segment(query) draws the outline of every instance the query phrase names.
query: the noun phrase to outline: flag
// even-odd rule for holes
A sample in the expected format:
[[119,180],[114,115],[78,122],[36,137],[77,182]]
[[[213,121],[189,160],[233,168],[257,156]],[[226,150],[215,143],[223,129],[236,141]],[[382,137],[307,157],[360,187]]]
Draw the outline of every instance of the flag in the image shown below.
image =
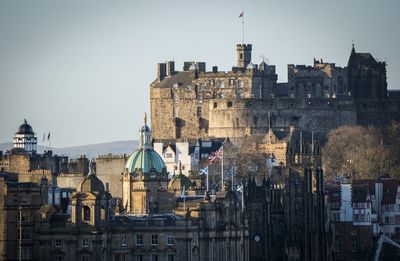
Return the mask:
[[237,189],[238,192],[243,193],[243,184],[241,184]]
[[203,175],[205,174],[208,175],[208,165],[206,168],[202,169],[200,169],[200,173],[198,174]]
[[215,153],[209,156],[209,164],[213,164],[218,158],[222,156],[222,154],[223,146],[221,146]]
[[185,197],[185,186],[183,186],[183,189],[182,189],[180,197],[183,198]]
[[272,154],[266,161],[267,168],[270,173],[272,169],[272,168],[276,166],[279,166],[279,162],[276,161],[274,154]]
[[229,177],[237,175],[236,174],[236,172],[234,167],[233,165],[229,171],[228,170],[227,176]]
[[47,138],[47,140],[50,140],[50,133],[49,131]]
[[42,142],[44,142],[46,137],[46,134],[44,132]]
[[239,16],[239,18],[243,17],[244,15],[244,11],[242,11]]

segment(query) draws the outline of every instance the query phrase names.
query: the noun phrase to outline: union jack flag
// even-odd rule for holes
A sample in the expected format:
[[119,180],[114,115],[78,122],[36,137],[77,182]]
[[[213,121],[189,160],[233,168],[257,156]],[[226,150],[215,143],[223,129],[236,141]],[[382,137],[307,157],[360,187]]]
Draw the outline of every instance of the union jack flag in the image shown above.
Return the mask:
[[210,155],[209,158],[209,164],[213,164],[218,158],[222,157],[222,153],[223,147],[222,145],[215,153]]

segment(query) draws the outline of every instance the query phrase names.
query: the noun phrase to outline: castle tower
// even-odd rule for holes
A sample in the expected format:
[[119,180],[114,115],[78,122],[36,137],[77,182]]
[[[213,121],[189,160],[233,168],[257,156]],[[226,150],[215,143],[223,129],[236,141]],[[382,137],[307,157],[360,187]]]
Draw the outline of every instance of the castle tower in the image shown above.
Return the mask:
[[247,68],[248,65],[251,61],[251,57],[252,45],[250,44],[237,44],[237,67],[242,68]]
[[129,158],[125,166],[125,171],[122,178],[123,186],[123,205],[127,213],[141,215],[156,213],[169,212],[172,210],[173,202],[167,191],[168,181],[168,175],[165,164],[160,156],[153,148],[151,142],[151,131],[147,124],[147,117],[145,113],[144,124],[139,130],[140,138],[140,143],[139,147]]
[[386,63],[378,61],[369,53],[360,53],[356,52],[353,44],[350,56],[348,62],[348,86],[354,99],[385,99],[387,96],[386,65]]
[[36,153],[37,149],[37,138],[32,128],[27,122],[25,119],[24,122],[19,128],[13,139],[13,147],[16,148],[21,148],[28,152]]

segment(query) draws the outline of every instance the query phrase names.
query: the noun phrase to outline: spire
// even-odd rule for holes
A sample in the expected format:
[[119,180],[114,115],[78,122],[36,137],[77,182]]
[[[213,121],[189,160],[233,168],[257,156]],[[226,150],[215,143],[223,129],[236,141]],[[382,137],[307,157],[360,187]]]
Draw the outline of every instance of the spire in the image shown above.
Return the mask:
[[354,54],[355,53],[354,40],[352,42],[352,47],[351,54]]
[[151,143],[151,131],[149,127],[147,125],[147,115],[148,114],[144,113],[144,124],[140,130],[139,129],[140,137],[140,148],[145,149],[150,149],[152,148]]

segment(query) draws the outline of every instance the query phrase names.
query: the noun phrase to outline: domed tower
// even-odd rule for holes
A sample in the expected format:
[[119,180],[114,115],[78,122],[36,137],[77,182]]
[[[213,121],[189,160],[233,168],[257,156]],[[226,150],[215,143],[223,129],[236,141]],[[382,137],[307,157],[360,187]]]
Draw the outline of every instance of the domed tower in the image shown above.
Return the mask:
[[172,210],[173,202],[167,191],[168,181],[168,175],[165,164],[160,156],[153,148],[151,142],[151,131],[147,124],[147,117],[145,113],[144,120],[144,125],[139,129],[140,141],[139,148],[130,156],[126,163],[122,179],[123,185],[123,203],[124,207],[128,213],[142,215],[156,213],[169,212]]
[[76,192],[72,194],[70,204],[72,207],[71,222],[82,228],[92,228],[98,230],[102,230],[108,228],[109,214],[109,202],[111,198],[111,194],[106,191],[102,182],[94,173],[94,163],[91,161],[89,174],[78,184]]
[[15,135],[13,141],[14,148],[21,148],[28,152],[36,153],[37,149],[37,138],[32,128],[27,122],[25,119],[24,122],[19,128],[18,131]]

